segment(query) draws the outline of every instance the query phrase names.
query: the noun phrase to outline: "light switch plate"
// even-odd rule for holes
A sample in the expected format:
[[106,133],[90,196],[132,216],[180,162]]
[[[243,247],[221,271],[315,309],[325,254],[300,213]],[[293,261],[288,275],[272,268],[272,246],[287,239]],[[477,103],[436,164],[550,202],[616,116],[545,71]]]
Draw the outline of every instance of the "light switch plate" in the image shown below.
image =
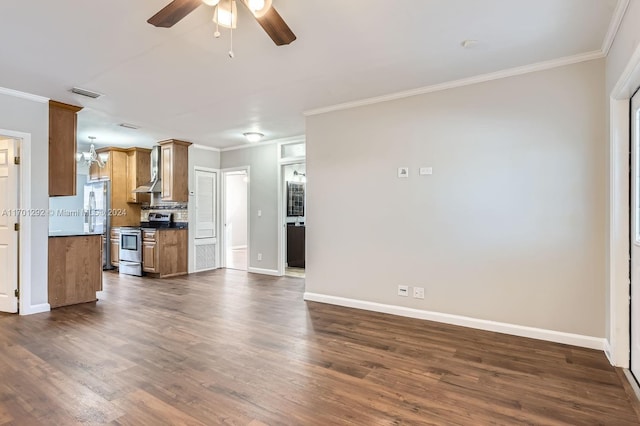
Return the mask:
[[408,178],[409,176],[409,168],[407,167],[399,167],[398,170],[398,177],[401,178]]
[[431,175],[433,174],[433,170],[432,167],[421,167],[419,171],[419,174],[422,175]]

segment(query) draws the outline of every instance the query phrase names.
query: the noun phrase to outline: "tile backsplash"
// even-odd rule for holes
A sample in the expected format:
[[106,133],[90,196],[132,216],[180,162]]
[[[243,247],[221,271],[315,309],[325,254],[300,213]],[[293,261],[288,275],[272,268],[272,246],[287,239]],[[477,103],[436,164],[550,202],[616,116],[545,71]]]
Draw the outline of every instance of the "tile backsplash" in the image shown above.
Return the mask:
[[173,213],[173,222],[188,222],[188,203],[170,202],[162,201],[159,194],[153,194],[153,199],[151,204],[142,206],[140,221],[143,222],[147,222],[150,213]]

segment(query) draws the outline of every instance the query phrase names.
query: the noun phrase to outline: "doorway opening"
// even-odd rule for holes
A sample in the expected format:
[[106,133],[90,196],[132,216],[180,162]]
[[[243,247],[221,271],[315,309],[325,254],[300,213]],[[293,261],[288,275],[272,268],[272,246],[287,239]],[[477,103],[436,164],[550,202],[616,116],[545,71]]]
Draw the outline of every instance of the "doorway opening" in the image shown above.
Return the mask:
[[248,216],[249,206],[249,172],[248,168],[234,170],[223,172],[224,182],[224,239],[225,268],[248,271],[249,236]]
[[284,247],[285,262],[284,275],[288,276],[305,278],[306,254],[306,163],[303,162],[282,165],[281,175],[282,177],[283,211],[285,212],[283,230],[284,234],[282,239]]

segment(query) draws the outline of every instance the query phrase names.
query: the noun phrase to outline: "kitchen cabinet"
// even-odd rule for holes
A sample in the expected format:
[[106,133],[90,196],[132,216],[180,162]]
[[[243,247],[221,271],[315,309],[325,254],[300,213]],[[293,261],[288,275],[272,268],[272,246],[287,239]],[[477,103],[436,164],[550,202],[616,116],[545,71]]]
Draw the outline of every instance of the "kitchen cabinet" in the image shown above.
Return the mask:
[[76,158],[77,144],[76,140],[77,126],[77,113],[83,108],[54,101],[49,101],[49,196],[71,196],[76,195]]
[[142,252],[143,264],[143,271],[151,273],[158,273],[157,266],[157,249],[156,230],[146,231],[148,230],[143,230]]
[[135,204],[150,203],[150,194],[140,193],[133,192],[136,188],[149,182],[151,178],[150,167],[150,156],[151,150],[143,148],[131,148],[127,150],[128,161],[127,168],[127,180],[128,184],[127,189],[127,202]]
[[120,233],[120,228],[111,228],[110,235],[110,242],[111,264],[114,267],[119,267],[119,263]]
[[128,150],[120,148],[111,147],[96,149],[97,154],[104,153],[108,153],[108,158],[104,168],[101,168],[95,163],[90,166],[89,180],[110,180],[110,212],[108,212],[110,219],[110,224],[112,227],[135,226],[139,224],[140,220],[140,206],[136,204],[129,204],[129,184],[127,174],[128,162]]
[[[106,165],[102,168],[99,167],[97,163],[93,162],[90,166],[89,171],[89,180],[91,181],[102,180],[106,180],[110,178],[110,168]],[[98,150],[103,152],[105,150]],[[107,163],[108,165],[108,160]]]
[[158,143],[161,147],[161,198],[163,201],[184,202],[188,202],[188,148],[191,143],[177,140],[166,140]]
[[143,270],[149,274],[162,278],[187,274],[187,244],[188,234],[187,229],[147,229],[143,229],[142,244]]
[[102,264],[103,254],[102,235],[77,235],[54,237],[48,238],[48,301],[51,308],[89,302],[96,301],[96,291],[102,291]]

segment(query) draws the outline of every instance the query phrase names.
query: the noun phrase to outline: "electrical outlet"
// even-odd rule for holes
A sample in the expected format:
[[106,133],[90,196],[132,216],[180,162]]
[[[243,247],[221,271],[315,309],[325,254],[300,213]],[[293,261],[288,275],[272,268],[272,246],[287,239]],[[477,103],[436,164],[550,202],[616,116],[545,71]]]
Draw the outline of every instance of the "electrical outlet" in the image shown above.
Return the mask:
[[258,253],[257,258],[258,261],[262,261],[262,253]]
[[409,296],[409,287],[405,285],[399,285],[398,288],[398,296],[407,297]]
[[425,298],[425,292],[423,287],[414,287],[413,290],[413,296],[414,298],[423,299]]

